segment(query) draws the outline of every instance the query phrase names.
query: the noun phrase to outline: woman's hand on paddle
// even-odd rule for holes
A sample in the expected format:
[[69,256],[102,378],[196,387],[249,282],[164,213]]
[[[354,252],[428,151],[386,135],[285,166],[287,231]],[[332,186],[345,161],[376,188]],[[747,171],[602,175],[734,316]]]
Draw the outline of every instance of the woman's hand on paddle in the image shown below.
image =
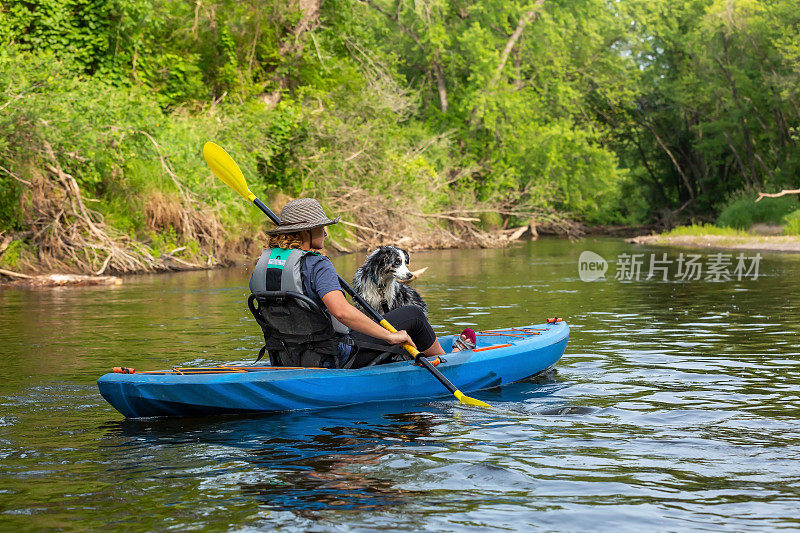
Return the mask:
[[408,344],[416,348],[415,344],[409,335],[406,330],[400,330],[394,333],[387,332],[388,336],[385,340],[394,344]]
[[347,326],[356,331],[375,338],[382,339],[393,344],[402,344],[407,343],[415,348],[417,348],[406,331],[402,330],[393,333],[388,331],[375,322],[362,312],[353,306],[346,300],[342,291],[335,290],[327,293],[322,297],[323,302],[333,316]]

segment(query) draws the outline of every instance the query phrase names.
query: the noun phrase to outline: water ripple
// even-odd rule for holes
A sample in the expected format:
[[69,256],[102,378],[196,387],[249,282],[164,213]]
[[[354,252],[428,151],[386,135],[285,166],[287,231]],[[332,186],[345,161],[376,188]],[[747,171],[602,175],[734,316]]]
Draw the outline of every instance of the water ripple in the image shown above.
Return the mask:
[[[415,286],[425,296],[437,332],[452,334],[465,325],[481,329],[540,322],[549,316],[565,316],[573,329],[567,352],[554,372],[476,395],[496,407],[491,411],[461,406],[449,400],[403,402],[279,416],[124,420],[99,397],[93,380],[114,365],[155,368],[253,360],[262,340],[246,309],[246,278],[241,269],[134,278],[115,290],[0,291],[0,340],[5,372],[0,384],[0,523],[6,528],[53,529],[80,522],[82,529],[171,529],[337,531],[388,529],[400,531],[569,530],[757,530],[800,529],[800,425],[800,310],[800,262],[788,256],[765,254],[759,280],[727,283],[580,282],[576,259],[586,246],[608,258],[632,249],[621,241],[596,239],[588,243],[544,240],[505,250],[446,251],[415,254],[415,264],[431,267]],[[335,259],[339,270],[353,272],[360,258],[348,256]]]

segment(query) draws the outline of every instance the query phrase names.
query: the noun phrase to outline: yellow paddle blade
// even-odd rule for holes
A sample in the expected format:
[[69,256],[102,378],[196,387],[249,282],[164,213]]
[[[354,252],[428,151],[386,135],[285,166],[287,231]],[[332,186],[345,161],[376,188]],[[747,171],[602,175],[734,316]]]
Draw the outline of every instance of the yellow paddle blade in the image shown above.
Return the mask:
[[206,142],[203,148],[203,155],[207,163],[215,175],[248,201],[253,202],[256,197],[249,189],[242,172],[237,164],[223,148],[212,142]]
[[488,403],[469,397],[463,394],[460,390],[456,390],[453,394],[460,402],[469,405],[482,407],[489,408],[491,407]]

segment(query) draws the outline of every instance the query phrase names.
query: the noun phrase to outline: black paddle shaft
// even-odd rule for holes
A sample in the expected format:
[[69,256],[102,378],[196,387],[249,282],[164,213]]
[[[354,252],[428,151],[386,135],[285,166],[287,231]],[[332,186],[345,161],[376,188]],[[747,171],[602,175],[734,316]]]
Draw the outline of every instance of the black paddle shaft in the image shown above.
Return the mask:
[[[373,320],[380,323],[384,318],[378,313],[356,292],[352,288],[345,280],[338,276],[340,284],[345,291],[364,309],[365,309]],[[423,366],[443,385],[452,393],[455,393],[458,389],[437,369],[427,360],[421,352],[415,357],[415,361]],[[265,213],[276,225],[280,225],[280,220],[260,199],[256,198],[253,201],[255,205]]]

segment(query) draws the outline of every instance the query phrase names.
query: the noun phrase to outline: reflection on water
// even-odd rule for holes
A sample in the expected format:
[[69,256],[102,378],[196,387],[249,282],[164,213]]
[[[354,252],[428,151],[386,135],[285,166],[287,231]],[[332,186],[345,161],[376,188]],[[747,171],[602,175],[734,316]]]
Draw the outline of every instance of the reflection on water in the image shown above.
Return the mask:
[[[165,464],[174,462],[174,444],[189,442],[214,452],[215,480],[205,480],[206,484],[235,486],[236,490],[269,509],[294,509],[304,512],[326,509],[367,510],[399,505],[418,494],[395,487],[391,479],[376,474],[378,469],[396,445],[411,447],[429,444],[435,420],[431,413],[395,411],[380,406],[367,409],[354,407],[314,417],[303,414],[247,418],[225,417],[214,420],[126,420],[103,424],[112,454],[127,454],[132,447],[146,449]],[[239,461],[246,461],[248,468],[243,472]],[[390,407],[397,410],[402,405],[394,404]],[[234,468],[219,468],[226,463]],[[375,474],[362,474],[373,469]]]
[[[0,459],[0,524],[5,529],[197,529],[284,528],[297,530],[378,529],[465,531],[469,529],[771,529],[800,527],[800,428],[800,311],[800,256],[765,254],[759,279],[715,283],[700,281],[581,282],[577,273],[578,255],[587,248],[609,259],[639,249],[612,239],[573,242],[545,240],[505,250],[442,251],[413,254],[414,265],[431,267],[416,285],[428,302],[438,332],[455,333],[466,325],[481,329],[543,321],[546,316],[565,316],[573,328],[567,352],[554,373],[475,395],[497,407],[491,413],[445,401],[396,403],[262,417],[124,420],[100,398],[93,381],[109,368],[120,364],[141,369],[253,360],[260,344],[260,333],[245,309],[247,268],[134,278],[121,287],[0,291]],[[352,273],[363,258],[349,255],[334,260],[341,273]]]

